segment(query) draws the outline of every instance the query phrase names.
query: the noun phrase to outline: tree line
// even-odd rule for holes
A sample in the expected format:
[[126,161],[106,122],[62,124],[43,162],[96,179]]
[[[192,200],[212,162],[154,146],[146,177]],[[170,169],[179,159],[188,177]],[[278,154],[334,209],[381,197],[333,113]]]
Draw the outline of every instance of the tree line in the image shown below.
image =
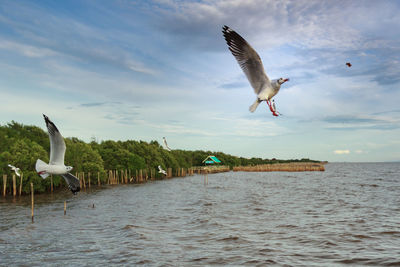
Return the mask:
[[[131,140],[123,141],[114,141],[110,140],[98,142],[94,141],[87,143],[77,138],[65,138],[66,147],[65,164],[74,168],[72,173],[81,172],[99,174],[102,184],[107,180],[107,170],[130,170],[132,174],[137,170],[145,170],[156,169],[159,164],[163,169],[172,168],[173,172],[177,169],[203,165],[202,161],[209,155],[214,155],[221,160],[222,164],[229,167],[290,162],[319,162],[307,159],[294,159],[286,160],[238,157],[220,152],[204,151],[200,150],[190,151],[177,149],[170,151],[165,150],[157,141],[148,142]],[[0,170],[10,178],[14,172],[6,165],[10,164],[20,168],[23,174],[22,192],[29,193],[31,182],[35,184],[35,191],[44,192],[50,188],[50,179],[43,179],[35,172],[35,163],[38,158],[48,163],[49,159],[50,144],[47,131],[35,126],[24,125],[14,121],[0,127]],[[56,188],[65,182],[60,176],[53,176],[53,184]],[[156,179],[161,177],[156,171]],[[11,185],[11,178],[6,182]],[[0,177],[0,185],[4,182]]]

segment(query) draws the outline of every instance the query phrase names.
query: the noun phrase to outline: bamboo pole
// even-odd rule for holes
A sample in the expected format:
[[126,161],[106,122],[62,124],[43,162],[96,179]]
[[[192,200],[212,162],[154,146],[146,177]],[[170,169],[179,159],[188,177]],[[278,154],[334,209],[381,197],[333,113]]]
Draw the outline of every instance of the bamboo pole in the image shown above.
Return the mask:
[[22,187],[23,177],[23,173],[21,173],[20,180],[19,194],[21,197],[22,191]]
[[98,186],[100,186],[101,185],[100,180],[100,173],[98,172],[97,178],[98,182]]
[[64,201],[64,217],[66,214],[66,201]]
[[77,173],[77,176],[76,176],[79,180],[81,190],[83,188],[82,184],[82,180],[80,174],[81,173]]
[[30,183],[31,191],[31,220],[33,224],[34,222],[34,192],[33,183]]
[[53,177],[54,176],[50,175],[51,185],[51,192],[53,192]]
[[85,177],[85,173],[83,172],[82,171],[81,176],[82,174],[83,186],[86,191],[86,184]]
[[3,196],[6,196],[6,192],[7,182],[7,176],[5,173],[3,176]]
[[13,196],[15,197],[17,192],[16,183],[16,177],[14,173],[12,178],[13,182]]
[[91,174],[89,171],[88,176],[88,188],[90,189],[91,180],[90,179]]

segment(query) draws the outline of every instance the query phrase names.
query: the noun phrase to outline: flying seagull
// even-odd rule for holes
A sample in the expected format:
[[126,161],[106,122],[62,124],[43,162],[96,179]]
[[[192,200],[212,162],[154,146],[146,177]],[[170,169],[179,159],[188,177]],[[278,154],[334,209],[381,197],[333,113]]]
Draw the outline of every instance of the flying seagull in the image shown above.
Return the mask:
[[350,67],[353,65],[349,62],[346,62],[346,64],[349,68]]
[[254,112],[259,104],[263,101],[266,101],[271,110],[271,100],[278,92],[282,84],[290,80],[287,78],[281,78],[270,81],[266,74],[261,60],[258,54],[251,46],[248,42],[232,29],[225,25],[222,31],[230,51],[236,59],[246,76],[254,90],[254,91],[257,96],[256,100],[249,108],[250,112]]
[[162,169],[160,165],[158,165],[159,173],[161,173],[165,175],[167,175],[167,172],[166,171]]
[[66,149],[66,146],[63,138],[59,131],[52,121],[45,115],[43,114],[45,120],[49,135],[50,141],[50,160],[49,165],[39,159],[37,160],[36,165],[36,170],[39,175],[44,179],[51,174],[60,175],[64,178],[73,194],[75,194],[80,191],[80,184],[78,179],[73,175],[69,173],[74,167],[64,165],[64,157]]
[[14,171],[17,176],[20,176],[21,175],[20,170],[20,169],[12,165],[8,164],[8,167],[12,168],[10,169]]
[[165,137],[163,137],[163,142],[166,150],[171,151],[171,150],[168,145]]

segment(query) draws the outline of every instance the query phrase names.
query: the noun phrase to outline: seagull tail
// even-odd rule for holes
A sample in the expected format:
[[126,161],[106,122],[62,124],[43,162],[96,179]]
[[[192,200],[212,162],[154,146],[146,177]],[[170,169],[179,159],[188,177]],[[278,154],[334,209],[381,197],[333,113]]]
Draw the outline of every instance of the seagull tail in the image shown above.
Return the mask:
[[255,102],[249,107],[249,111],[252,112],[254,112],[258,106],[261,102],[258,98],[257,98]]
[[35,166],[37,173],[44,179],[48,177],[49,175],[46,170],[46,167],[49,165],[42,161],[43,160],[38,159]]

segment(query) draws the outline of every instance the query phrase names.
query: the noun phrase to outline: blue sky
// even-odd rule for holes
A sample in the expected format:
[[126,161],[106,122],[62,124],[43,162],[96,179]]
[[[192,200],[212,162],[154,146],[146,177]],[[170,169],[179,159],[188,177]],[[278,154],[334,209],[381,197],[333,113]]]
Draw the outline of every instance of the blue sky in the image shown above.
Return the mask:
[[[272,158],[308,158],[333,161],[400,161],[400,1],[269,1],[265,0],[187,1],[158,0],[150,1],[12,1],[2,0],[0,6],[0,123],[4,125],[12,120],[45,129],[42,113],[48,115],[57,125],[64,137],[77,137],[84,140],[157,140],[160,144],[164,135],[172,149],[220,151],[238,156]],[[225,24],[237,31],[258,51],[269,78],[289,77],[290,81],[284,84],[275,99],[281,117],[273,117],[264,102],[253,114],[247,110],[255,98],[253,91],[222,37],[221,28]],[[354,65],[348,69],[345,62],[350,62]]]

